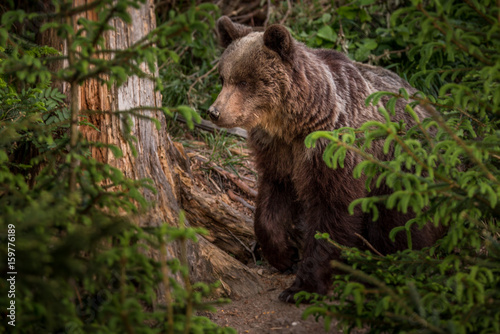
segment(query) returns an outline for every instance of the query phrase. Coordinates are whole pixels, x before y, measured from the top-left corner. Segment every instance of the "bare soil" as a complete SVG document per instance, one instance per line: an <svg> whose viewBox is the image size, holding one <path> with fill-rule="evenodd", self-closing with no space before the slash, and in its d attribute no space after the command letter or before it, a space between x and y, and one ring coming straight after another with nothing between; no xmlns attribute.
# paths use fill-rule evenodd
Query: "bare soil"
<svg viewBox="0 0 500 334"><path fill-rule="evenodd" d="M264 266L259 266L252 269L259 275L261 283L264 288L262 293L238 300L234 300L229 304L217 307L217 312L204 314L214 322L220 326L228 326L236 329L238 333L289 333L302 334L325 333L324 325L322 320L316 321L313 316L306 319L302 319L302 314L308 305L302 305L298 306L279 301L278 295L293 282L295 275L284 275L271 268ZM336 329L336 322L332 322L332 325L328 333L343 333L343 331Z"/></svg>

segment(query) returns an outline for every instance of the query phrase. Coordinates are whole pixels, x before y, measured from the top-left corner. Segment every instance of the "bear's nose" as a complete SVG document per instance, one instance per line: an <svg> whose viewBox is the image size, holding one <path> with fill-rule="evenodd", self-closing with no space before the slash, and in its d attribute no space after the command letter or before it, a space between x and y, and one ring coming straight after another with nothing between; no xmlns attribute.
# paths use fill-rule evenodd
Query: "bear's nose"
<svg viewBox="0 0 500 334"><path fill-rule="evenodd" d="M220 113L218 109L212 105L212 106L209 107L208 112L208 113L210 117L213 121L217 121L219 119Z"/></svg>

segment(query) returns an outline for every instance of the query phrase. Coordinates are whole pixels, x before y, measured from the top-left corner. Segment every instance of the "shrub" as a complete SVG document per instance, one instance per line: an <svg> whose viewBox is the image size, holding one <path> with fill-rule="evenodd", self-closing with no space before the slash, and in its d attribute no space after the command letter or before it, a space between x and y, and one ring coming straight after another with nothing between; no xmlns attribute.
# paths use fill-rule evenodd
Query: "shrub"
<svg viewBox="0 0 500 334"><path fill-rule="evenodd" d="M378 92L369 97L366 102L376 105L382 96L389 96L389 102L379 111L387 117L385 122L367 122L360 129L344 128L331 132L316 132L307 137L306 144L312 146L319 137L330 141L323 158L331 168L339 168L347 151L354 151L364 159L356 168L353 176L367 175L367 186L385 184L394 191L386 197L358 199L351 204L351 210L357 205L377 218L377 204L403 211L413 210L417 216L405 225L391 231L391 239L398 233L409 233L411 225L428 223L445 225L449 231L435 246L418 251L412 250L409 237L409 250L384 256L374 251L362 251L335 245L342 249L346 263L334 262L334 266L346 274L335 277L333 298L321 298L303 314L324 317L325 327L329 327L332 319L338 318L347 330L368 325L370 333L500 333L500 245L499 241L500 197L500 81L500 24L498 20L499 8L494 1L460 1L444 0L416 1L391 13L391 29L386 30L394 41L403 41L408 47L406 64L414 64L413 70L406 66L411 82L424 91L411 96L402 88L399 93ZM415 117L416 126L391 122L389 117L398 98L407 101L406 111ZM375 140L384 140L386 148L393 147L395 154L389 161L379 161L364 150ZM418 119L412 110L417 104L426 108L433 116L424 120ZM318 234L318 238L329 238L325 235Z"/></svg>
<svg viewBox="0 0 500 334"><path fill-rule="evenodd" d="M102 1L91 2L101 14L96 22L81 18L81 29L76 31L63 19L89 8L67 6L67 1L53 1L56 10L50 13L13 10L3 12L0 29L0 218L2 244L0 257L7 260L7 292L0 295L0 304L14 307L15 313L4 309L0 329L14 333L156 333L191 332L226 333L235 331L227 328L221 329L204 317L195 316L193 311L210 309L211 305L201 301L211 290L211 286L189 283L186 258L165 261L166 256L156 259L146 255L150 249L165 249L166 242L196 240L196 235L204 231L184 227L174 228L166 224L158 228L139 228L128 218L145 211L149 205L142 195L143 190L155 191L148 179L134 180L126 178L120 170L90 157L90 147L105 145L77 137L69 121L76 117L81 124L88 124L79 109L65 104L65 96L51 86L50 79L69 80L73 86L92 78L98 78L102 84L119 85L130 75L145 76L138 66L132 66L128 59L154 67L157 59L164 60L173 55L165 42L171 34L189 34L199 23L195 17L206 9L197 7L197 13L191 12L190 21L172 20L159 27L133 48L115 52L116 58L108 61L94 57L99 45L103 45L102 33L110 28L109 19L118 18L126 24L130 19L127 9L141 5L141 1ZM57 59L68 58L53 49L26 42L26 36L19 35L19 27L28 27L33 23L44 22L40 30L53 29L61 39L66 39L78 54L68 66L56 72L50 70L48 64ZM167 304L157 304L161 284L167 292ZM121 156L120 148L109 145L116 158ZM179 108L188 116L193 116L190 108ZM183 284L178 283L172 276L183 277ZM153 42L165 48L151 48Z"/></svg>

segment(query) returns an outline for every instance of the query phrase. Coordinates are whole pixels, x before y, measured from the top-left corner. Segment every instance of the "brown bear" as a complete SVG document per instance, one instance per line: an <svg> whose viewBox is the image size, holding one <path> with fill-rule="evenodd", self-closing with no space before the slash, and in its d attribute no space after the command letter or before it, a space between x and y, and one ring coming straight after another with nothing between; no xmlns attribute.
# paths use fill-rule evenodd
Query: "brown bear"
<svg viewBox="0 0 500 334"><path fill-rule="evenodd" d="M365 106L365 99L372 93L379 91L398 91L401 86L411 93L416 91L397 75L383 68L353 62L344 54L331 50L309 48L294 39L286 28L280 25L271 25L263 32L255 32L249 27L234 23L225 15L216 22L221 46L226 48L220 59L219 68L222 90L208 112L213 121L221 127L243 127L249 131L249 143L254 153L259 180L254 228L257 239L268 262L280 271L292 270L298 259L297 248L301 248L302 260L299 265L295 282L278 296L282 301L293 302L296 292L305 291L326 294L332 282L333 270L329 261L340 258L339 250L326 242L315 240L316 232L329 233L332 239L343 245L364 248L361 235L380 252L388 253L407 248L406 233L399 233L395 242L389 241L390 230L407 222L413 215L380 208L379 220L373 221L370 214L365 214L357 207L353 215L348 214L348 206L355 199L389 193L384 186L368 192L363 177L355 180L352 175L353 169L362 159L348 152L343 168L329 169L322 158L326 143L320 140L314 148L306 149L304 138L313 131L332 130L342 127L358 127L368 120L384 120L375 106ZM439 235L435 229L427 226L423 229L413 231L412 239L413 247L418 248L431 245ZM403 120L408 124L412 123L410 116L403 112L404 102L398 102L395 120ZM374 143L372 153L379 158L384 159L381 144ZM426 115L425 111L417 106L416 111L423 119ZM295 242L299 230L300 242Z"/></svg>

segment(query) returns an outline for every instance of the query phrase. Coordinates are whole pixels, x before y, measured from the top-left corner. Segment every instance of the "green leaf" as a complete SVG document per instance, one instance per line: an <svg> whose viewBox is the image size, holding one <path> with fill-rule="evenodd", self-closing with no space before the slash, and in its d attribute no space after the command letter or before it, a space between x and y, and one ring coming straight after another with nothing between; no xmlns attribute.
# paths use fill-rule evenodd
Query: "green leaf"
<svg viewBox="0 0 500 334"><path fill-rule="evenodd" d="M378 44L375 39L364 39L362 44L364 49L369 50L373 50L377 48Z"/></svg>
<svg viewBox="0 0 500 334"><path fill-rule="evenodd" d="M359 11L359 9L353 6L342 6L337 9L337 15L339 15L341 17L352 20L356 18Z"/></svg>
<svg viewBox="0 0 500 334"><path fill-rule="evenodd" d="M175 52L170 50L166 51L168 52L170 58L176 63L178 63L180 59L179 55Z"/></svg>
<svg viewBox="0 0 500 334"><path fill-rule="evenodd" d="M317 36L321 38L331 42L335 42L337 38L337 36L334 31L330 26L324 26L318 30Z"/></svg>
<svg viewBox="0 0 500 334"><path fill-rule="evenodd" d="M199 123L201 122L201 118L197 112L189 106L181 105L176 108L179 113L185 118L189 128L193 130L194 126L193 119L195 123Z"/></svg>
<svg viewBox="0 0 500 334"><path fill-rule="evenodd" d="M401 232L406 230L405 226L399 226L392 229L389 234L389 237L392 242L395 242L396 235Z"/></svg>
<svg viewBox="0 0 500 334"><path fill-rule="evenodd" d="M332 15L329 13L324 13L321 18L321 20L324 24L328 24L332 18Z"/></svg>

